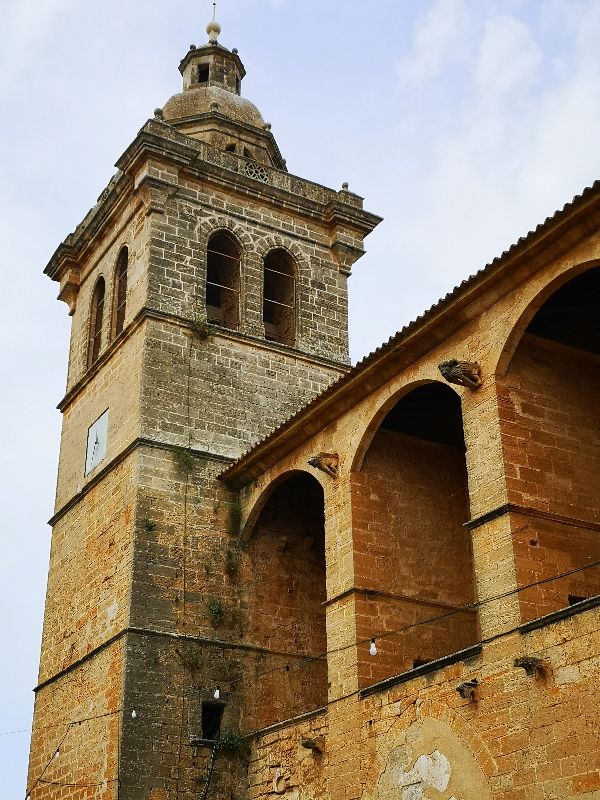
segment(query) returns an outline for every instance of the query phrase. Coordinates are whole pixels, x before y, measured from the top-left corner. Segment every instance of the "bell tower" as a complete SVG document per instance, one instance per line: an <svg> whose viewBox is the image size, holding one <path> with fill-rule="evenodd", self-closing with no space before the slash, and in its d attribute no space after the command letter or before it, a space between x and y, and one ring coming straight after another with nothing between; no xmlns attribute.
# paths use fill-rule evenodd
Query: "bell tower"
<svg viewBox="0 0 600 800"><path fill-rule="evenodd" d="M380 222L345 185L339 192L290 174L273 135L257 108L241 95L245 70L238 54L218 43L220 28L215 21L208 26L209 43L191 47L179 66L184 86L142 128L117 162L117 171L91 211L57 249L44 272L60 285L59 298L67 303L72 320L67 390L59 405L63 421L47 598L27 789L32 800L97 797L125 800L180 800L199 796L210 768L211 743L221 730L249 734L264 718L257 708L252 676L282 656L256 644L246 608L238 497L218 479L229 464L342 374L348 367L347 282L353 264L363 254L363 239ZM216 765L211 795L236 798L247 780L242 759Z"/></svg>

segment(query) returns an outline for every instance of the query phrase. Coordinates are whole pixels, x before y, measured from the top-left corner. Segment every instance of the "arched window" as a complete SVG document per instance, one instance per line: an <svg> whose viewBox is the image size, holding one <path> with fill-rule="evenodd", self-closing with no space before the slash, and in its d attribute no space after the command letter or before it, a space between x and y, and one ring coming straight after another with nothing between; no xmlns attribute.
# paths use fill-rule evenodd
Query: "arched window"
<svg viewBox="0 0 600 800"><path fill-rule="evenodd" d="M269 340L292 346L295 342L295 272L293 260L289 254L283 249L277 249L270 252L264 260L263 320L265 329L265 337Z"/></svg>
<svg viewBox="0 0 600 800"><path fill-rule="evenodd" d="M101 277L96 284L92 298L89 347L89 366L93 365L98 358L100 353L102 342L102 333L105 291L105 281Z"/></svg>
<svg viewBox="0 0 600 800"><path fill-rule="evenodd" d="M236 147L235 143L230 143L226 145L225 150L226 152L235 153L236 151Z"/></svg>
<svg viewBox="0 0 600 800"><path fill-rule="evenodd" d="M115 277L114 296L114 335L117 336L123 331L125 320L126 311L127 289L128 257L128 251L127 247L123 247L119 255Z"/></svg>
<svg viewBox="0 0 600 800"><path fill-rule="evenodd" d="M241 251L238 245L232 236L226 232L219 232L212 235L209 240L207 252L206 303L207 321L231 328L237 328L239 321L239 294Z"/></svg>

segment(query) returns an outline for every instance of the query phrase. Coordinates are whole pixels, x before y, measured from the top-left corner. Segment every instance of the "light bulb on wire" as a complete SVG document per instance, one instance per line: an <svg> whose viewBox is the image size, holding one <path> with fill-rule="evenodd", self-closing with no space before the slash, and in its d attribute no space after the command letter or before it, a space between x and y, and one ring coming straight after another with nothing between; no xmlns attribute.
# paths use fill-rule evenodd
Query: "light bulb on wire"
<svg viewBox="0 0 600 800"><path fill-rule="evenodd" d="M54 759L58 759L60 756L60 751L58 748L54 754Z"/></svg>
<svg viewBox="0 0 600 800"><path fill-rule="evenodd" d="M216 687L214 691L213 696L215 700L219 700L220 698L220 688L218 687Z"/></svg>
<svg viewBox="0 0 600 800"><path fill-rule="evenodd" d="M372 638L370 644L369 652L371 656L376 656L378 651L376 645L375 638Z"/></svg>
<svg viewBox="0 0 600 800"><path fill-rule="evenodd" d="M137 714L135 709L133 709L131 713L131 716L134 720L137 716Z"/></svg>

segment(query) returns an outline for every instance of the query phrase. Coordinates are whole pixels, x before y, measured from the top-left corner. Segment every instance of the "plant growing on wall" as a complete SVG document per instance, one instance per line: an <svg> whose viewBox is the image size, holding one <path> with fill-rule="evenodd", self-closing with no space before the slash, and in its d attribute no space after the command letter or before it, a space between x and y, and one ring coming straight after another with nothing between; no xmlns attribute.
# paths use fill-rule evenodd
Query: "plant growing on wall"
<svg viewBox="0 0 600 800"><path fill-rule="evenodd" d="M177 447L173 450L177 468L185 474L188 475L192 472L195 464L195 459L189 448Z"/></svg>
<svg viewBox="0 0 600 800"><path fill-rule="evenodd" d="M211 596L207 601L207 607L212 626L215 628L219 627L223 622L225 614L225 608L221 600Z"/></svg>
<svg viewBox="0 0 600 800"><path fill-rule="evenodd" d="M215 763L217 756L220 752L226 752L232 754L239 754L247 748L249 739L238 732L224 729L212 745L212 750L210 760L208 765L206 778L204 784L199 800L206 800L210 786L214 770Z"/></svg>
<svg viewBox="0 0 600 800"><path fill-rule="evenodd" d="M213 331L212 327L208 321L204 318L200 318L192 321L191 326L197 338L203 341L209 338Z"/></svg>
<svg viewBox="0 0 600 800"><path fill-rule="evenodd" d="M152 519L145 517L141 522L142 529L147 532L154 532L157 528L157 524Z"/></svg>

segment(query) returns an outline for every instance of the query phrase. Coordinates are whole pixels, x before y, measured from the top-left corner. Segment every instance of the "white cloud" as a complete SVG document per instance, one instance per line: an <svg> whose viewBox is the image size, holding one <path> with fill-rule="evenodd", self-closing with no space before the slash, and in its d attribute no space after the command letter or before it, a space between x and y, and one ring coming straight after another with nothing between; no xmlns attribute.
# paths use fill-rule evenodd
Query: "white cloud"
<svg viewBox="0 0 600 800"><path fill-rule="evenodd" d="M468 28L469 18L464 0L435 0L427 12L418 19L413 31L411 52L396 65L396 71L402 85L408 88L417 88L436 77L442 69L445 63L453 58L459 50Z"/></svg>
<svg viewBox="0 0 600 800"><path fill-rule="evenodd" d="M529 28L522 22L508 15L490 17L486 22L475 68L475 82L483 94L492 95L497 97L522 92L530 88L535 81L542 61L541 50L535 41Z"/></svg>

